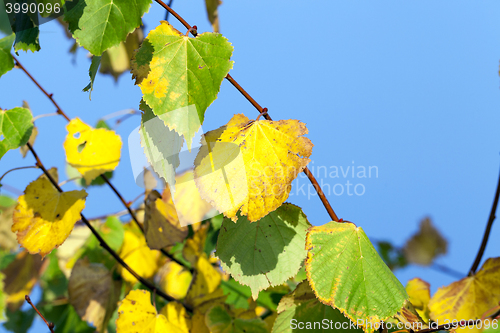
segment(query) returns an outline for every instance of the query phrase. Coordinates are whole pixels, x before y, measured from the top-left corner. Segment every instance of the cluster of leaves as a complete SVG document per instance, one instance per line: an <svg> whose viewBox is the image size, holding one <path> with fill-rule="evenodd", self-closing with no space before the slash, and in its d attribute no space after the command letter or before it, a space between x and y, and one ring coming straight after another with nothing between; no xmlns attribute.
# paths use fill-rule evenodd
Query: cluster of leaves
<svg viewBox="0 0 500 333"><path fill-rule="evenodd" d="M144 202L130 214L135 223L112 216L80 226L87 195L85 189L63 192L58 186L57 170L51 169L29 184L19 198L0 197L0 229L2 237L0 260L0 317L6 307L6 328L25 332L34 318L34 311L20 311L20 305L36 284L41 287L42 295L37 305L42 314L55 324L55 332L287 332L297 331L290 322L358 323L357 331L373 331L381 321L427 325L431 321L483 318L499 307L500 258L488 259L480 271L441 289L431 299L428 284L420 280L412 280L405 289L382 259L362 229L351 222L332 221L319 226L312 226L301 208L286 202L294 179L309 164L313 143L304 136L309 131L299 120L252 120L241 114L234 115L225 126L205 133L192 169L180 175L174 174L180 163L178 155L184 141L192 148L195 134L203 123L206 110L217 97L222 82L232 68L232 45L220 33L204 33L191 38L163 20L142 42L141 18L149 9L152 0L117 2L106 0L81 0L64 2L64 20L74 41L93 55L87 92L92 90L98 69L116 75L127 66L115 67L120 57L129 60L133 78L142 91L140 138L147 158L165 186L161 195L148 174ZM118 135L104 125L93 127L76 118L69 121L64 146L68 170L82 179L81 186L93 186L99 178L106 179L120 162L122 141ZM26 106L0 111L0 159L11 149L32 150L36 134L31 112ZM19 13L12 22L12 34L0 40L0 76L15 67L10 50L39 50L38 29L29 15ZM415 247L428 248L430 223L422 225L423 232L408 243L405 259L426 264L444 249L439 237L434 237L431 253L413 257ZM218 29L217 2L207 1L210 21ZM221 213L210 219L203 219L214 209ZM157 291L163 290L166 296L158 297Z"/></svg>

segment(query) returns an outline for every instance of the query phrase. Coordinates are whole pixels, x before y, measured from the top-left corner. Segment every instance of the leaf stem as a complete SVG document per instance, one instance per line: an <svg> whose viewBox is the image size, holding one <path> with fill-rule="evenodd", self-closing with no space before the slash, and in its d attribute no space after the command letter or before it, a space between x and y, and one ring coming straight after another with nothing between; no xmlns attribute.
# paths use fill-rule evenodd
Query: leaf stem
<svg viewBox="0 0 500 333"><path fill-rule="evenodd" d="M472 276L476 271L480 263L486 247L489 237L493 223L496 217L495 213L496 213L497 208L500 195L500 173L498 181L497 187L493 203L487 224L482 241L474 262L469 272L469 276Z"/></svg>
<svg viewBox="0 0 500 333"><path fill-rule="evenodd" d="M336 222L340 222L338 218L314 176L307 167L303 170L307 176L318 194L320 199L328 213L331 219ZM229 74L225 77L257 110L260 114L259 117L263 115L266 120L273 120L267 113L267 108L263 108L249 93L245 91L241 85L237 83L235 79ZM177 13L170 7L160 0L155 0L156 2L169 12L175 17L192 33L196 38L197 32L193 30L191 26Z"/></svg>
<svg viewBox="0 0 500 333"><path fill-rule="evenodd" d="M32 307L43 320L48 327L51 332L54 333L54 325L52 322L48 322L45 318L39 311L37 308L32 302L29 296L30 295L25 295L25 299Z"/></svg>
<svg viewBox="0 0 500 333"><path fill-rule="evenodd" d="M84 215L80 213L81 219L87 226L98 240L101 246L112 255L119 264L123 267L145 286L149 289L156 293L167 301L176 301L173 297L169 296L155 286L151 283L139 275L127 264L123 260L106 242L97 231L90 223ZM46 169L33 148L28 142L27 145L36 160L36 164L43 172L48 178L53 185L60 193L65 193L61 188ZM192 308L184 304L184 305L187 310L192 312Z"/></svg>

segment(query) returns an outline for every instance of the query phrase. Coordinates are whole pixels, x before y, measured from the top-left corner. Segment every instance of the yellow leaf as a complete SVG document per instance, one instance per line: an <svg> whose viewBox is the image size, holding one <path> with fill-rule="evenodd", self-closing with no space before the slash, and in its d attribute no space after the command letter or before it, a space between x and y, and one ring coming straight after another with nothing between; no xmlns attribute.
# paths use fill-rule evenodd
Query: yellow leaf
<svg viewBox="0 0 500 333"><path fill-rule="evenodd" d="M188 236L188 227L181 227L177 215L176 208L173 204L163 201L159 193L155 190L149 193L145 201L145 215L144 224L146 240L150 248L155 249L161 249L165 247L174 245L179 242L181 242Z"/></svg>
<svg viewBox="0 0 500 333"><path fill-rule="evenodd" d="M168 322L165 316L161 314L157 314L156 308L152 305L150 300L151 296L149 291L141 290L132 290L123 301L118 310L119 317L116 321L117 333L161 333L170 332L171 326Z"/></svg>
<svg viewBox="0 0 500 333"><path fill-rule="evenodd" d="M94 179L103 173L108 171L112 171L117 167L120 160L120 153L122 144L120 136L113 131L102 128L94 129L80 120L79 118L74 118L66 127L68 134L64 143L64 147L66 154L67 162L81 173L86 181L87 185Z"/></svg>
<svg viewBox="0 0 500 333"><path fill-rule="evenodd" d="M83 225L74 228L70 235L62 245L58 249L56 253L57 258L59 267L66 277L69 278L71 275L71 271L74 265L77 261L84 251L83 247L88 238L93 236L90 229L87 226Z"/></svg>
<svg viewBox="0 0 500 333"><path fill-rule="evenodd" d="M207 326L205 322L205 315L198 309L194 309L194 313L192 319L192 332L201 333L210 333L210 331Z"/></svg>
<svg viewBox="0 0 500 333"><path fill-rule="evenodd" d="M147 245L143 235L138 235L134 232L130 230L125 230L124 237L124 242L119 254L122 259L140 276L146 279L152 277L158 268L158 261L160 252L155 250L151 250ZM120 265L119 270L123 278L127 281L133 283L137 282L136 278Z"/></svg>
<svg viewBox="0 0 500 333"><path fill-rule="evenodd" d="M251 222L256 221L275 210L288 198L292 182L308 163L312 150L313 145L309 139L302 136L308 132L304 124L296 120L288 120L274 121L262 120L251 122L244 115L238 114L233 117L227 125L205 135L206 144L201 148L195 161L195 181L200 191L201 197L210 202L218 211L223 212L226 217L237 220L236 212L241 209L241 215L247 215Z"/></svg>
<svg viewBox="0 0 500 333"><path fill-rule="evenodd" d="M500 257L488 259L483 265L481 269L475 275L464 278L438 290L429 302L430 316L433 320L443 323L446 318L450 321L454 319L460 320L479 319L488 310L498 304L500 297L500 285L498 282L500 279Z"/></svg>
<svg viewBox="0 0 500 333"><path fill-rule="evenodd" d="M187 239L184 247L183 248L183 254L184 258L188 261L195 266L199 256L205 255L204 250L207 233L209 228L209 224L205 224L200 227L195 233L192 238Z"/></svg>
<svg viewBox="0 0 500 333"><path fill-rule="evenodd" d="M189 170L175 177L175 191L173 201L172 200L171 193L168 186L165 189L162 196L165 202L175 202L175 206L181 225L193 225L193 229L196 231L204 217L209 211L213 209L211 205L201 198L195 183L193 170Z"/></svg>
<svg viewBox="0 0 500 333"><path fill-rule="evenodd" d="M186 310L183 305L177 302L170 302L160 310L160 314L165 316L169 325L169 333L189 333L192 325L191 319L187 314Z"/></svg>
<svg viewBox="0 0 500 333"><path fill-rule="evenodd" d="M405 244L404 249L405 256L409 262L426 266L430 265L437 256L447 253L447 242L439 232L433 225L431 219L426 218L421 221L419 231Z"/></svg>
<svg viewBox="0 0 500 333"><path fill-rule="evenodd" d="M430 300L430 285L426 282L418 278L415 278L407 282L406 289L409 296L409 300L416 310L422 319L427 322L429 321L429 313L428 304Z"/></svg>
<svg viewBox="0 0 500 333"><path fill-rule="evenodd" d="M16 255L15 260L8 265L2 272L5 276L4 285L4 291L7 296L7 302L8 308L12 311L17 311L25 301L25 295L29 295L32 289L45 269L49 261L42 261L42 258L38 255L30 255L25 250Z"/></svg>
<svg viewBox="0 0 500 333"><path fill-rule="evenodd" d="M175 262L171 261L165 264L165 271L160 281L160 285L165 292L170 296L176 299L181 299L185 297L188 291L192 278L192 274L186 269L182 266Z"/></svg>
<svg viewBox="0 0 500 333"><path fill-rule="evenodd" d="M195 267L195 272L194 281L191 286L186 297L186 303L199 308L204 313L207 309L207 303L218 303L225 298L224 294L221 288L219 288L221 281L221 275L210 263L206 257L202 255L199 257ZM206 306L201 307L202 303Z"/></svg>
<svg viewBox="0 0 500 333"><path fill-rule="evenodd" d="M30 183L26 188L23 195L18 198L18 204L15 209L13 216L12 232L17 232L17 237L19 244L28 250L32 254L39 253L43 257L62 244L70 234L75 224L81 217L80 213L85 208L85 199L87 196L86 190L72 191L60 193L44 175Z"/></svg>
<svg viewBox="0 0 500 333"><path fill-rule="evenodd" d="M71 303L80 317L84 320L94 325L98 332L104 332L108 322L117 306L121 291L121 280L114 280L111 273L104 265L95 263L89 263L88 259L85 258L76 262L71 274L68 285L69 302Z"/></svg>

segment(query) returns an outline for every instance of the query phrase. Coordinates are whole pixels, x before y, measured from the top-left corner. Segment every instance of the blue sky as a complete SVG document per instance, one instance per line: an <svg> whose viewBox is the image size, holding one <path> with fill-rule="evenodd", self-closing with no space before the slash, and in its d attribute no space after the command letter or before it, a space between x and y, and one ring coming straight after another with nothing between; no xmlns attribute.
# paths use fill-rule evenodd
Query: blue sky
<svg viewBox="0 0 500 333"><path fill-rule="evenodd" d="M491 206L498 176L500 160L499 108L500 6L499 1L319 1L225 1L220 8L221 31L234 46L232 76L263 106L267 107L273 119L298 119L306 123L314 146L311 167L341 168L376 167L379 177L360 178L351 174L337 178L318 176L318 181L336 188L336 194L331 190L328 197L338 216L362 226L369 237L389 240L400 246L417 230L419 220L428 215L449 242L449 253L437 261L465 274L472 264L481 240ZM67 52L71 45L60 26L53 22L42 25L40 39L42 50L36 54L20 54L20 61L54 97L67 114L93 124L101 117L123 109L138 108L141 92L126 72L116 85L111 77L98 74L91 102L81 90L88 82L89 58L82 48L74 57ZM0 108L12 108L28 101L35 115L54 112L53 106L20 70L13 70L0 79ZM61 180L65 179L63 142L66 122L61 116L37 120L40 133L35 146L45 166L58 166ZM254 119L258 112L227 82L223 82L218 98L207 111L203 128L208 131L223 125L237 112ZM116 128L123 140L122 160L112 181L129 201L142 191L134 182L128 154L127 137L141 119L135 115ZM85 213L89 217L122 210L121 204L108 187L89 189ZM302 207L312 224L320 225L331 221L319 199L293 191L308 182L305 178L298 178L289 201ZM196 24L200 32L212 30L205 14L204 1L176 1L173 7L191 24ZM430 282L433 290L453 282L454 278L427 268L412 266L395 273L403 284L416 275ZM36 169L13 172L4 182L21 190L40 173ZM23 160L18 151L10 151L0 161L0 174L13 167L33 164L31 155ZM500 255L500 228L494 225L484 259ZM144 19L147 31L157 26L166 12L154 3ZM358 186L358 193L364 188L364 195L347 195L347 181ZM169 18L176 28L186 31L175 19ZM74 185L68 183L63 189L72 190Z"/></svg>

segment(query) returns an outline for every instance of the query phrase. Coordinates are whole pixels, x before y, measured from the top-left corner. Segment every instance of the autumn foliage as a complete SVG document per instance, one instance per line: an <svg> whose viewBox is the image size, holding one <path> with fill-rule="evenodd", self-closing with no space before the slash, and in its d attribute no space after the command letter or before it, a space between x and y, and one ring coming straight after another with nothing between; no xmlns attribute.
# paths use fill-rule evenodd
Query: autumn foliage
<svg viewBox="0 0 500 333"><path fill-rule="evenodd" d="M332 331L372 332L387 324L404 331L437 330L437 325L465 319L473 320L475 324L461 322L477 332L497 332L500 295L500 258L488 258L481 268L474 267L468 276L440 289L431 297L429 284L421 279L412 279L405 288L391 271L408 264L430 265L436 256L446 252L446 242L428 220L423 221L419 232L401 250L381 241L374 246L361 227L352 222L339 220L324 195L319 193L333 221L325 223L315 220L314 227L300 207L287 202L293 181L304 171L315 182L307 167L314 149L305 124L296 119L274 120L231 77L233 45L218 31L218 1L206 0L207 10L215 32L200 33L185 22L186 34L164 20L144 38L141 29L142 18L148 11L152 0L114 2L109 0L63 1L63 14L59 18L78 45L93 54L86 91L92 92L98 70L117 76L130 69L134 83L141 88L139 137L151 168L143 172L144 200L135 204L126 201L112 183L113 173L122 160L123 139L101 120L95 127L77 118L69 119L49 93L44 92L67 122L67 135L63 144L69 174L81 190L63 191L59 184L58 169L46 169L36 150L36 135L43 135L45 128L38 128L28 104L0 111L0 158L5 159L17 148L40 170L40 176L32 181L17 198L0 195L0 320L5 320L4 326L16 332L26 332L35 317L35 310L19 310L37 283L43 292L36 306L54 332L185 332L296 332L316 322L328 322ZM40 50L37 23L29 14L9 13L12 24L9 35L0 40L0 76L15 68L29 73L11 52ZM260 112L255 120L244 114L224 115L227 124L204 134L200 143L193 140L204 121L206 111L217 97L223 79L228 79ZM127 209L125 216L109 215L89 221L82 212L86 205L88 186L109 185ZM189 149L199 149L190 170L177 174L184 140ZM126 66L117 66L119 57L126 57ZM158 1L168 12L171 8Z"/></svg>

